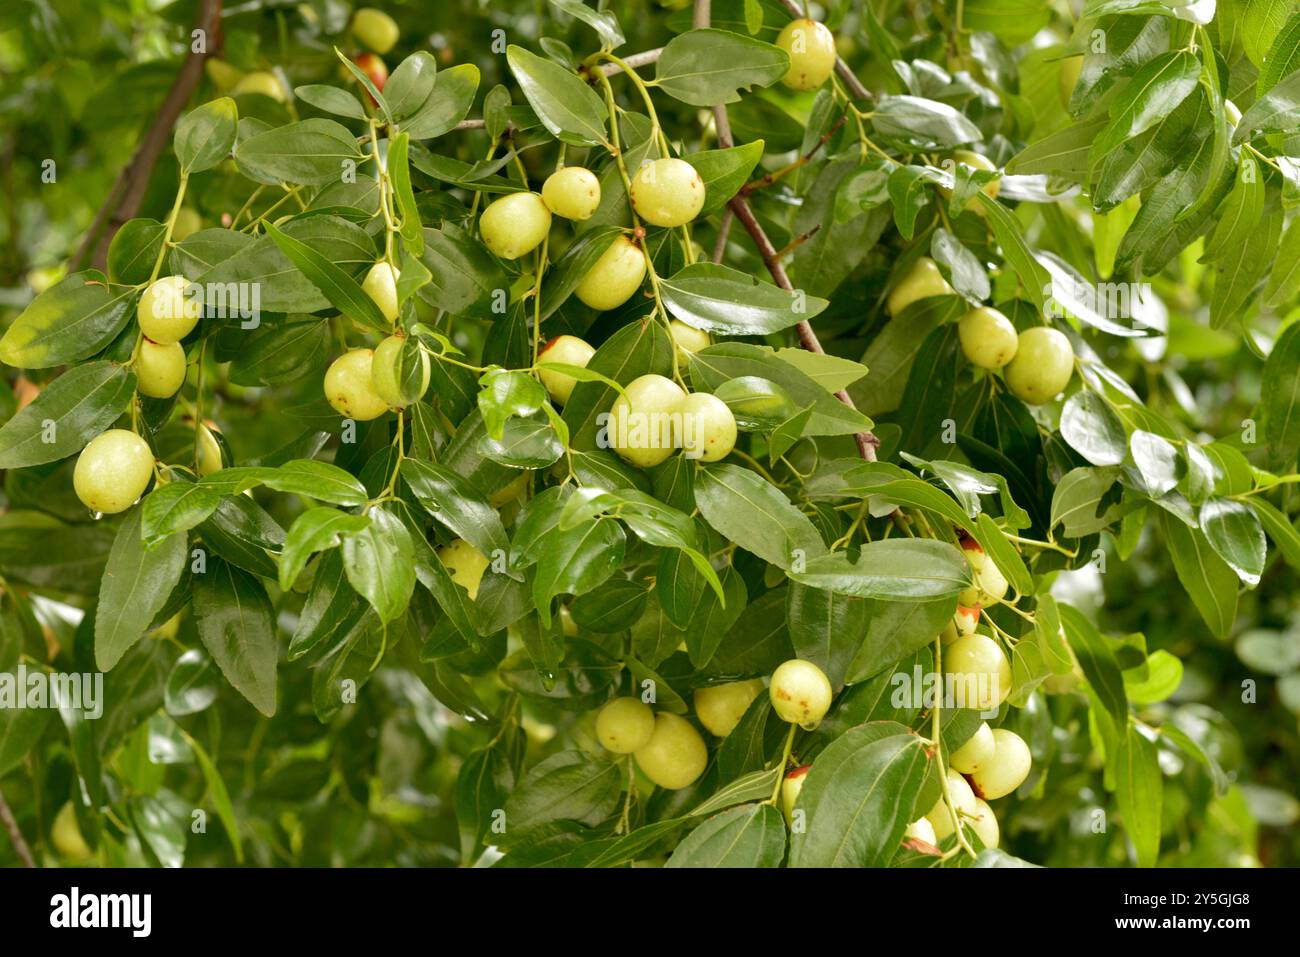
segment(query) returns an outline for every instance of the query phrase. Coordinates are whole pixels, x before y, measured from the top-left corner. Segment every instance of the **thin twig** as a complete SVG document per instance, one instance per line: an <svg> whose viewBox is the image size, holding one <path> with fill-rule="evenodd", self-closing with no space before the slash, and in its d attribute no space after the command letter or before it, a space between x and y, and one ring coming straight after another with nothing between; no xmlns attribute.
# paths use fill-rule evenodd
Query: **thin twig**
<svg viewBox="0 0 1300 957"><path fill-rule="evenodd" d="M121 171L72 261L71 268L80 268L92 247L96 249L92 262L98 269L104 267L110 242L118 229L138 213L146 193L155 163L171 136L174 125L198 84L206 57L217 52L220 45L219 31L221 0L203 0L196 26L206 33L204 53L191 50L179 71L167 96L128 164Z"/></svg>
<svg viewBox="0 0 1300 957"><path fill-rule="evenodd" d="M712 262L716 264L720 263L724 257L731 226L734 220L734 212L728 207L723 210L722 219L719 225L718 233L712 255Z"/></svg>
<svg viewBox="0 0 1300 957"><path fill-rule="evenodd" d="M786 166L768 173L760 178L745 184L740 191L741 196L746 196L773 183L810 162L825 143L829 141L847 120L847 113L841 115L838 119L818 140L808 151Z"/></svg>
<svg viewBox="0 0 1300 957"><path fill-rule="evenodd" d="M4 796L0 792L0 822L8 834L19 859L25 867L32 868L37 867L30 849Z"/></svg>
<svg viewBox="0 0 1300 957"><path fill-rule="evenodd" d="M731 199L728 206L750 235L775 283L783 289L793 292L794 288L784 268L779 255L743 195L738 194ZM719 105L714 108L715 125L720 147L731 148L734 144L725 106ZM801 347L810 352L823 354L824 350L810 324L804 319L795 326ZM861 456L864 460L874 462L880 442L872 432L856 432L855 439ZM695 0L694 27L700 28L709 26L710 0ZM856 409L854 402L845 390L834 393L836 398L852 409Z"/></svg>

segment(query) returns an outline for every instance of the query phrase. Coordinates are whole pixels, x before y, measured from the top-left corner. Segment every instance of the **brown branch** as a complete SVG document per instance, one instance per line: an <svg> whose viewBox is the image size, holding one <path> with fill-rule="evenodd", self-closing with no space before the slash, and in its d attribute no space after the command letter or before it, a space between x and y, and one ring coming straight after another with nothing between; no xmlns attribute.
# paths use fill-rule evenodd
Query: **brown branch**
<svg viewBox="0 0 1300 957"><path fill-rule="evenodd" d="M847 119L847 114L842 114L838 119L818 140L808 151L786 166L767 174L759 179L745 184L740 191L740 195L746 196L773 183L810 162L821 148L843 126Z"/></svg>
<svg viewBox="0 0 1300 957"><path fill-rule="evenodd" d="M855 99L874 100L874 96L861 82L852 70L842 58L836 57L835 71ZM804 17L804 12L800 5L792 0L781 0L782 4L793 18L800 19Z"/></svg>
<svg viewBox="0 0 1300 957"><path fill-rule="evenodd" d="M728 206L750 235L775 283L784 290L793 292L794 288L783 266L780 256L755 216L745 196L737 193L729 202ZM715 125L720 147L731 148L734 144L725 105L714 106ZM813 353L824 354L824 350L810 324L802 319L795 326L801 347ZM878 439L872 432L859 432L855 437L861 457L867 461L877 461L876 451L880 444ZM709 25L710 0L695 0L694 26L698 29ZM857 408L846 390L835 392L836 398L852 409Z"/></svg>
<svg viewBox="0 0 1300 957"><path fill-rule="evenodd" d="M36 864L30 849L4 796L0 792L0 822L7 832L19 859L24 867L35 868Z"/></svg>
<svg viewBox="0 0 1300 957"><path fill-rule="evenodd" d="M128 164L121 171L71 263L70 268L80 268L91 248L96 248L92 262L97 268L104 269L109 245L117 230L139 212L157 159L170 139L173 127L198 84L206 57L215 54L219 48L221 0L203 0L196 27L206 33L205 51L200 54L191 50L179 71L167 96Z"/></svg>

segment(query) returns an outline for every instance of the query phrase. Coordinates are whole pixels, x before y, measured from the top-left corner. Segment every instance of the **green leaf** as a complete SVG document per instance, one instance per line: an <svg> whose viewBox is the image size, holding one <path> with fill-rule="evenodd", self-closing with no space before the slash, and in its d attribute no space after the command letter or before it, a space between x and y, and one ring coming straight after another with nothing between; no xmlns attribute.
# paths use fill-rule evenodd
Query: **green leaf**
<svg viewBox="0 0 1300 957"><path fill-rule="evenodd" d="M11 418L0 430L0 469L16 469L59 460L80 451L89 441L112 425L130 403L135 387L135 376L115 363L103 361L83 364L69 370L46 387L34 401Z"/></svg>
<svg viewBox="0 0 1300 957"><path fill-rule="evenodd" d="M1104 156L1125 141L1142 133L1170 114L1197 86L1201 70L1200 60L1187 50L1159 55L1139 69L1112 108L1110 122L1097 137L1092 152L1094 157Z"/></svg>
<svg viewBox="0 0 1300 957"><path fill-rule="evenodd" d="M437 76L437 61L431 52L420 50L406 57L393 71L384 86L383 94L392 117L399 123L417 114L434 90Z"/></svg>
<svg viewBox="0 0 1300 957"><path fill-rule="evenodd" d="M789 569L798 562L824 554L827 548L812 523L776 488L753 471L729 464L716 464L700 467L695 480L695 502L706 521L724 537L779 568Z"/></svg>
<svg viewBox="0 0 1300 957"><path fill-rule="evenodd" d="M145 547L151 549L174 534L194 528L209 518L219 505L223 495L221 490L205 485L182 481L174 481L154 488L143 500L141 510L141 535Z"/></svg>
<svg viewBox="0 0 1300 957"><path fill-rule="evenodd" d="M1060 431L1065 441L1089 462L1097 466L1117 466L1123 462L1127 453L1127 435L1118 417L1100 395L1089 390L1082 390L1068 397L1061 414Z"/></svg>
<svg viewBox="0 0 1300 957"><path fill-rule="evenodd" d="M107 266L109 278L113 282L136 285L148 283L163 246L166 229L164 224L153 219L135 218L124 224L113 237L108 250Z"/></svg>
<svg viewBox="0 0 1300 957"><path fill-rule="evenodd" d="M348 580L359 594L368 601L384 624L396 620L407 608L416 580L414 548L407 527L390 511L382 506L368 511L369 521L363 529L343 537L341 551Z"/></svg>
<svg viewBox="0 0 1300 957"><path fill-rule="evenodd" d="M1121 673L1110 643L1085 616L1072 606L1058 603L1061 620L1068 641L1092 690L1102 704L1114 727L1117 731L1126 727L1128 722L1128 702Z"/></svg>
<svg viewBox="0 0 1300 957"><path fill-rule="evenodd" d="M238 110L234 100L229 97L221 97L191 110L177 124L174 140L176 156L184 175L211 169L227 158L236 141L238 122Z"/></svg>
<svg viewBox="0 0 1300 957"><path fill-rule="evenodd" d="M616 807L622 788L623 774L620 766L607 758L593 756L574 749L551 755L531 769L507 800L504 811L509 833L512 837L553 821L575 821L592 826L599 824Z"/></svg>
<svg viewBox="0 0 1300 957"><path fill-rule="evenodd" d="M153 549L146 549L141 539L141 511L132 510L118 529L99 590L99 599L95 614L95 658L98 669L110 671L142 637L152 624L180 579L188 556L187 537L182 534L175 535Z"/></svg>
<svg viewBox="0 0 1300 957"><path fill-rule="evenodd" d="M269 180L311 185L325 185L340 180L348 164L360 163L362 156L353 134L336 121L320 118L314 118L268 130L242 141L234 150L235 159L245 168Z"/></svg>
<svg viewBox="0 0 1300 957"><path fill-rule="evenodd" d="M923 601L954 596L968 583L969 573L964 559L955 547L944 542L916 539L894 539L866 543L856 559L841 551L810 558L801 569L791 569L788 573L792 579L810 586L845 595L903 601Z"/></svg>
<svg viewBox="0 0 1300 957"><path fill-rule="evenodd" d="M1236 573L1215 551L1200 530L1189 528L1176 518L1162 510L1160 514L1161 525L1176 572L1186 591L1213 634L1219 637L1226 637L1231 633L1236 614L1239 583Z"/></svg>
<svg viewBox="0 0 1300 957"><path fill-rule="evenodd" d="M300 514L289 530L279 560L279 583L282 590L288 591L314 553L338 547L344 538L364 531L370 521L365 515L351 515L331 508L315 507Z"/></svg>
<svg viewBox="0 0 1300 957"><path fill-rule="evenodd" d="M846 435L868 430L872 427L871 419L837 399L823 385L770 348L741 342L717 343L691 356L689 369L691 384L696 390L714 392L729 380L750 377L769 380L777 384L798 408L813 407L803 434L812 436L829 435Z"/></svg>
<svg viewBox="0 0 1300 957"><path fill-rule="evenodd" d="M1281 80L1245 111L1232 136L1232 145L1238 145L1247 141L1256 133L1286 132L1300 126L1300 69Z"/></svg>
<svg viewBox="0 0 1300 957"><path fill-rule="evenodd" d="M1253 587L1259 583L1266 559L1266 546L1263 528L1255 512L1246 504L1231 499L1213 498L1202 504L1199 517L1200 526L1210 544L1246 585Z"/></svg>
<svg viewBox="0 0 1300 957"><path fill-rule="evenodd" d="M1156 746L1133 725L1128 725L1114 757L1116 798L1126 831L1134 846L1138 867L1153 867L1157 863L1161 831L1162 799L1162 781Z"/></svg>
<svg viewBox="0 0 1300 957"><path fill-rule="evenodd" d="M875 723L851 729L833 741L815 760L797 802L796 811L805 811L808 818L805 828L792 834L789 867L875 867L887 865L897 850L904 831L915 815L914 804L930 765L921 737L908 733L891 733L892 723Z"/></svg>
<svg viewBox="0 0 1300 957"><path fill-rule="evenodd" d="M763 155L765 144L761 138L732 148L702 151L682 157L695 168L705 185L705 200L699 215L705 216L722 208L744 186Z"/></svg>
<svg viewBox="0 0 1300 957"><path fill-rule="evenodd" d="M1264 366L1261 384L1260 406L1264 435L1271 444L1284 451L1289 451L1293 459L1296 448L1300 448L1300 324L1294 323L1286 327L1275 343ZM0 430L0 440L5 432Z"/></svg>
<svg viewBox="0 0 1300 957"><path fill-rule="evenodd" d="M593 9L579 0L549 0L553 6L580 20L596 31L600 38L604 50L614 50L625 42L624 34L614 13L605 9Z"/></svg>
<svg viewBox="0 0 1300 957"><path fill-rule="evenodd" d="M696 263L659 282L660 294L669 312L688 325L709 332L725 335L763 335L780 331L819 314L829 305L828 301L799 292L789 293L772 284L759 281L747 274L729 267L708 263Z"/></svg>
<svg viewBox="0 0 1300 957"><path fill-rule="evenodd" d="M402 124L412 140L421 140L435 138L453 130L467 115L473 103L480 80L480 70L474 63L463 63L438 72L432 91L418 110Z"/></svg>
<svg viewBox="0 0 1300 957"><path fill-rule="evenodd" d="M390 332L392 327L374 302L348 273L310 245L294 238L271 223L265 224L267 233L279 248L335 307L350 319L384 333Z"/></svg>
<svg viewBox="0 0 1300 957"><path fill-rule="evenodd" d="M950 105L926 98L908 95L898 96L887 95L878 99L871 116L872 125L883 135L920 148L951 148L981 141L984 136L973 123Z"/></svg>
<svg viewBox="0 0 1300 957"><path fill-rule="evenodd" d="M780 811L771 804L755 803L732 808L706 820L680 842L664 867L671 868L735 868L778 867L786 853L786 825Z"/></svg>
<svg viewBox="0 0 1300 957"><path fill-rule="evenodd" d="M208 559L206 572L195 576L193 608L200 639L228 682L263 714L269 717L275 713L278 651L272 606L263 585L249 573L213 555Z"/></svg>
<svg viewBox="0 0 1300 957"><path fill-rule="evenodd" d="M563 142L577 146L596 146L605 142L608 112L599 95L572 72L517 45L507 47L507 61L527 100L548 131Z"/></svg>
<svg viewBox="0 0 1300 957"><path fill-rule="evenodd" d="M193 751L202 772L215 809L231 844L237 864L243 862L242 843L228 790L214 762L205 749L189 734L178 728L180 733Z"/></svg>
<svg viewBox="0 0 1300 957"><path fill-rule="evenodd" d="M509 542L499 514L468 480L451 469L407 457L401 465L401 476L420 503L430 515L487 556L509 551Z"/></svg>
<svg viewBox="0 0 1300 957"><path fill-rule="evenodd" d="M1295 570L1300 571L1300 533L1287 517L1274 506L1261 498L1255 496L1250 503L1261 523L1278 548L1286 562Z"/></svg>
<svg viewBox="0 0 1300 957"><path fill-rule="evenodd" d="M101 350L120 333L133 314L137 290L131 287L107 285L101 274L92 270L72 274L39 295L16 318L0 340L0 360L8 365L28 369L41 369L79 361Z"/></svg>
<svg viewBox="0 0 1300 957"><path fill-rule="evenodd" d="M312 84L295 87L294 92L296 97L316 108L326 112L352 119L364 120L366 116L365 109L354 94L334 86Z"/></svg>
<svg viewBox="0 0 1300 957"><path fill-rule="evenodd" d="M423 252L423 239L421 219L412 186L408 154L409 144L409 135L403 131L390 141L387 162L388 173L391 179L401 221L400 233L408 250L415 256L421 256Z"/></svg>
<svg viewBox="0 0 1300 957"><path fill-rule="evenodd" d="M755 86L768 87L780 80L790 70L790 57L783 49L751 37L722 30L708 28L692 30L674 37L663 50L657 63L654 84L676 99L694 106L709 107L740 101L740 90L748 90Z"/></svg>

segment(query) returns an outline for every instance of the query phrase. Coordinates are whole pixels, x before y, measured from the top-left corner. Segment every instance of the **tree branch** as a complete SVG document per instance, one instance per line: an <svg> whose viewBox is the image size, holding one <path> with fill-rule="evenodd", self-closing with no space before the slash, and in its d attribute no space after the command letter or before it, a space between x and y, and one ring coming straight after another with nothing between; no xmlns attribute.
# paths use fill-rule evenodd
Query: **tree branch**
<svg viewBox="0 0 1300 957"><path fill-rule="evenodd" d="M171 137L172 128L198 84L206 57L217 52L220 46L220 22L221 0L202 0L196 28L206 33L205 51L199 54L191 49L163 103L128 164L122 169L70 265L70 270L80 268L92 247L96 249L91 263L97 268L104 269L109 245L117 230L139 212L157 159Z"/></svg>
<svg viewBox="0 0 1300 957"><path fill-rule="evenodd" d="M779 255L757 219L743 194L738 194L729 201L728 207L750 235L775 283L786 291L794 291ZM725 105L714 106L715 125L720 147L730 149L734 144ZM795 324L801 348L822 355L824 350L810 324L804 319ZM859 432L855 437L861 457L867 461L877 461L876 451L880 444L878 439L872 432ZM694 26L698 29L709 25L710 0L695 0ZM849 408L856 409L854 402L844 389L834 395Z"/></svg>
<svg viewBox="0 0 1300 957"><path fill-rule="evenodd" d="M24 867L35 868L36 866L33 856L16 821L10 808L2 793L0 793L0 822L8 834L18 857Z"/></svg>

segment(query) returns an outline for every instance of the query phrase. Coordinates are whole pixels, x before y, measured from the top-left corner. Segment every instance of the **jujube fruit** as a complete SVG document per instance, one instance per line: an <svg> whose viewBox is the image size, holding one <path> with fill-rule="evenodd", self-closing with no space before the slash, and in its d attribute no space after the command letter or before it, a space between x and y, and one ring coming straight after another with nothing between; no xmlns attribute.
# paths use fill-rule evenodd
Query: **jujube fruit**
<svg viewBox="0 0 1300 957"><path fill-rule="evenodd" d="M705 198L705 187L702 179L691 163L675 158L663 158L645 164L635 174L631 183L631 197L633 208L639 217L651 225L669 228L680 226L692 221L702 209Z"/></svg>
<svg viewBox="0 0 1300 957"><path fill-rule="evenodd" d="M990 806L983 800L976 798L974 814L969 818L965 822L978 836L986 848L996 848L1000 840L1000 831L996 816Z"/></svg>
<svg viewBox="0 0 1300 957"><path fill-rule="evenodd" d="M613 753L624 754L632 753L644 747L651 739L655 726L655 717L651 708L635 697L620 697L608 702L598 713L596 719L596 735L602 746Z"/></svg>
<svg viewBox="0 0 1300 957"><path fill-rule="evenodd" d="M888 313L896 316L912 303L926 298L956 294L942 274L934 260L928 257L921 257L891 291L886 304Z"/></svg>
<svg viewBox="0 0 1300 957"><path fill-rule="evenodd" d="M144 492L154 473L154 456L148 444L136 433L122 429L110 429L90 441L80 454L74 469L74 489L81 501L93 511L103 514L119 513L130 507Z"/></svg>
<svg viewBox="0 0 1300 957"><path fill-rule="evenodd" d="M794 810L811 765L804 765L788 772L782 781L781 798L781 807L788 826L792 826Z"/></svg>
<svg viewBox="0 0 1300 957"><path fill-rule="evenodd" d="M1012 393L1027 403L1036 405L1048 402L1065 389L1072 377L1074 366L1074 354L1069 339L1058 330L1038 325L1020 334L1016 354L1004 371L1005 380Z"/></svg>
<svg viewBox="0 0 1300 957"><path fill-rule="evenodd" d="M447 545L437 549L436 554L441 562L448 570L453 581L466 589L471 600L476 599L481 580L490 563L489 559L476 547L462 539L457 539Z"/></svg>
<svg viewBox="0 0 1300 957"><path fill-rule="evenodd" d="M797 658L788 660L779 666L772 675L769 691L770 699L777 714L784 721L797 724L806 729L814 728L828 712L833 696L833 689L825 673L813 662Z"/></svg>
<svg viewBox="0 0 1300 957"><path fill-rule="evenodd" d="M986 635L975 634L958 639L943 650L944 685L954 697L958 707L987 711L999 705L1010 692L1011 680L1010 666L1004 653L996 641Z"/></svg>
<svg viewBox="0 0 1300 957"><path fill-rule="evenodd" d="M668 458L676 448L676 428L686 393L674 382L664 376L649 374L637 378L625 387L625 394L616 399L607 418L606 433L610 446L627 462L641 468L653 467Z"/></svg>
<svg viewBox="0 0 1300 957"><path fill-rule="evenodd" d="M703 772L707 764L707 749L699 732L686 720L674 714L661 712L656 715L653 732L648 742L634 752L636 763L647 777L658 786L670 790L682 789L694 782Z"/></svg>
<svg viewBox="0 0 1300 957"><path fill-rule="evenodd" d="M754 699L764 691L761 679L750 680L703 687L695 690L693 697L695 712L701 723L709 732L719 737L726 737L737 725Z"/></svg>
<svg viewBox="0 0 1300 957"><path fill-rule="evenodd" d="M1010 362L1015 355L1018 347L1018 337L1015 327L1007 317L998 310L986 307L969 310L958 323L959 340L964 356L975 366L986 369L998 369Z"/></svg>
<svg viewBox="0 0 1300 957"><path fill-rule="evenodd" d="M619 234L577 285L575 292L580 301L592 308L603 311L615 309L632 297L641 286L647 271L645 252L627 236Z"/></svg>
<svg viewBox="0 0 1300 957"><path fill-rule="evenodd" d="M75 807L69 802L62 806L56 816L51 829L51 839L55 849L62 858L71 862L83 862L92 857L93 851L85 841L76 818Z"/></svg>
<svg viewBox="0 0 1300 957"><path fill-rule="evenodd" d="M695 328L677 319L673 319L670 323L670 333L676 349L679 363L685 364L690 356L711 345L713 340L709 333Z"/></svg>
<svg viewBox="0 0 1300 957"><path fill-rule="evenodd" d="M950 767L946 772L946 783L953 806L960 816L963 812L968 815L976 811L976 798L969 784L964 777ZM952 816L942 794L935 804L925 816L934 829L936 840L936 844L954 833Z"/></svg>
<svg viewBox="0 0 1300 957"><path fill-rule="evenodd" d="M555 171L543 184L542 199L553 214L574 221L585 221L594 214L601 201L601 191L599 179L589 170L583 167L571 166Z"/></svg>
<svg viewBox="0 0 1300 957"><path fill-rule="evenodd" d="M374 353L371 349L353 349L336 359L328 368L324 378L324 392L331 406L343 416L359 421L373 420L388 411L390 407L374 390L372 382L372 368Z"/></svg>
<svg viewBox="0 0 1300 957"><path fill-rule="evenodd" d="M412 346L410 341L405 335L394 335L385 338L375 349L371 367L371 382L374 393L390 408L403 408L420 399L428 389L431 373L431 364L429 355L421 349Z"/></svg>
<svg viewBox="0 0 1300 957"><path fill-rule="evenodd" d="M960 747L949 755L949 766L963 774L971 774L993 757L996 741L992 730L987 723L982 722L974 734Z"/></svg>
<svg viewBox="0 0 1300 957"><path fill-rule="evenodd" d="M177 343L192 331L201 316L201 305L197 297L187 292L190 286L184 276L175 275L157 279L147 287L137 305L137 320L141 330L147 338L158 344Z"/></svg>
<svg viewBox="0 0 1300 957"><path fill-rule="evenodd" d="M362 282L362 289L375 304L388 322L395 322L399 315L397 284L400 272L385 260L371 266Z"/></svg>
<svg viewBox="0 0 1300 957"><path fill-rule="evenodd" d="M287 99L285 89L277 77L272 73L264 71L256 71L247 74L238 80L230 91L232 96L239 96L247 94L260 94L271 98L279 102L283 102Z"/></svg>
<svg viewBox="0 0 1300 957"><path fill-rule="evenodd" d="M1011 793L1026 780L1032 765L1032 757L1027 745L1020 736L1008 729L993 729L994 753L970 776L970 780L978 795L986 800L993 800Z"/></svg>
<svg viewBox="0 0 1300 957"><path fill-rule="evenodd" d="M396 44L400 37L400 28L394 19L386 13L377 9L365 7L355 10L351 26L353 34L362 45L381 55L388 53Z"/></svg>
<svg viewBox="0 0 1300 957"><path fill-rule="evenodd" d="M547 370L545 364L562 364L585 368L595 353L595 349L582 338L565 334L554 338L540 351L538 358L538 377L553 401L561 405L567 402L577 382L575 378L563 372Z"/></svg>
<svg viewBox="0 0 1300 957"><path fill-rule="evenodd" d="M738 435L736 422L733 414L727 404L712 394L696 392L688 395L681 405L683 437L683 448L686 455L704 462L716 462L727 456L734 448Z"/></svg>
<svg viewBox="0 0 1300 957"><path fill-rule="evenodd" d="M184 349L178 342L162 344L154 342L147 338L142 338L136 356L135 369L137 377L137 387L141 394L154 398L167 398L176 394L183 384L186 373L186 359Z"/></svg>
<svg viewBox="0 0 1300 957"><path fill-rule="evenodd" d="M816 89L826 82L834 71L837 58L834 35L823 23L809 19L796 19L787 24L778 35L776 44L789 54L791 66L782 80L784 85L794 90L805 91Z"/></svg>
<svg viewBox="0 0 1300 957"><path fill-rule="evenodd" d="M484 210L479 225L483 241L494 254L503 259L514 260L532 251L547 237L553 216L540 195L532 192L517 192L497 199Z"/></svg>

